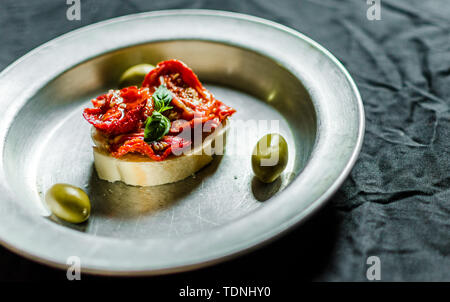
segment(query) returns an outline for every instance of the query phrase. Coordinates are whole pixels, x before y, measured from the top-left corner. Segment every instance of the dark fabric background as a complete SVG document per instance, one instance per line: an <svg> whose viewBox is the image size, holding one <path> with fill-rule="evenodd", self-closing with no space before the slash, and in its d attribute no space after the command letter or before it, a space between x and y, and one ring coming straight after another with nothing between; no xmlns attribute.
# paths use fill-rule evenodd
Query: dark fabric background
<svg viewBox="0 0 450 302"><path fill-rule="evenodd" d="M298 0L294 1L244 0L225 1L193 0L138 1L82 0L82 20L69 22L66 18L66 0L42 0L38 1L0 0L0 70L40 44L76 28L117 16L146 11L182 8L202 8L226 10L250 14L269 19L291 27L309 36L327 48L342 61L356 81L364 101L366 116L366 128L365 139L361 154L349 178L328 205L310 220L284 237L261 249L231 261L201 270L169 276L157 277L150 280L271 280L287 278L297 280L342 281L366 281L367 256L380 256L382 281L450 281L450 182L449 140L450 118L449 109L450 87L450 2L446 0L382 0L381 21L368 21L366 17L367 4L365 0ZM31 262L0 247L0 280L22 280L65 279L65 272L53 269ZM100 277L83 276L87 279L104 279Z"/></svg>

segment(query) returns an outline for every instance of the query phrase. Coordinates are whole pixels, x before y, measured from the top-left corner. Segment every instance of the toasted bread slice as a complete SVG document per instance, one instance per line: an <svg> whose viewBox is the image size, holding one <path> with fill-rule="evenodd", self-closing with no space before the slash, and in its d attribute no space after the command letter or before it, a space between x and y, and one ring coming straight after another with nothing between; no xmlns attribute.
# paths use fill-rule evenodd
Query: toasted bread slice
<svg viewBox="0 0 450 302"><path fill-rule="evenodd" d="M98 132L94 129L92 132L92 138L96 146L93 147L94 159L95 167L99 177L110 182L121 181L129 185L138 186L153 186L176 182L186 178L199 170L212 161L214 150L223 148L226 132L228 128L228 122L225 120L222 125L205 138L201 144L178 156L172 155L162 161L155 161L145 156L137 154L127 154L119 158L112 157L102 146L102 143Z"/></svg>

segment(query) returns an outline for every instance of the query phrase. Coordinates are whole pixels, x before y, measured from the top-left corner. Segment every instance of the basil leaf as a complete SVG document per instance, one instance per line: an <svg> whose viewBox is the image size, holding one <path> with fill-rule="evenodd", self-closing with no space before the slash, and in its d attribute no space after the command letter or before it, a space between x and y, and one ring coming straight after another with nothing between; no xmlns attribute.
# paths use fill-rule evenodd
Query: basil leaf
<svg viewBox="0 0 450 302"><path fill-rule="evenodd" d="M155 110L159 112L163 112L164 111L173 108L169 105L173 98L172 94L167 88L164 84L161 84L153 94L152 97L154 101L155 105Z"/></svg>
<svg viewBox="0 0 450 302"><path fill-rule="evenodd" d="M154 110L153 115L147 118L144 133L144 141L148 143L151 142L156 141L160 139L169 132L170 128L170 123L169 119L160 113Z"/></svg>
<svg viewBox="0 0 450 302"><path fill-rule="evenodd" d="M172 94L163 83L155 91L152 96L155 105L154 110L152 116L148 117L145 124L144 137L144 141L148 143L159 140L165 135L169 132L171 124L169 119L160 113L166 110L173 108L169 105L173 98Z"/></svg>

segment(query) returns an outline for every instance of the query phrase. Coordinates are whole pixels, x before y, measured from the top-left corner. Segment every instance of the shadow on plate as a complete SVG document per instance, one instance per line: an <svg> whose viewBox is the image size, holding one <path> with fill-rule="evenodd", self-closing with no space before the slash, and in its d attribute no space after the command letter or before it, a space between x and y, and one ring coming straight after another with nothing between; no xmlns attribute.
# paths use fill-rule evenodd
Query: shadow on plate
<svg viewBox="0 0 450 302"><path fill-rule="evenodd" d="M251 182L251 188L254 198L259 201L263 202L271 198L277 193L282 190L291 183L294 178L295 178L296 174L292 172L285 172L272 183L264 183L259 180L254 176Z"/></svg>
<svg viewBox="0 0 450 302"><path fill-rule="evenodd" d="M76 224L70 223L58 218L53 214L49 216L44 217L47 219L51 221L61 225L81 232L85 232L87 229L88 225L88 221L82 222L84 223Z"/></svg>
<svg viewBox="0 0 450 302"><path fill-rule="evenodd" d="M282 180L281 177L277 178L274 182L270 183L264 183L259 180L254 176L252 180L251 186L252 188L252 192L254 196L258 201L263 202L267 200L277 193L280 189L282 184Z"/></svg>

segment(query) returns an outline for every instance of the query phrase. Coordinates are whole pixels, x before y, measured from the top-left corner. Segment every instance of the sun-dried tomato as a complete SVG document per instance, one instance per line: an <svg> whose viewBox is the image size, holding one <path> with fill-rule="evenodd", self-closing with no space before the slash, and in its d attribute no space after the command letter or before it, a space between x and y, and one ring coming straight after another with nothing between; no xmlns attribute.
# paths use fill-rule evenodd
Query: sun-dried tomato
<svg viewBox="0 0 450 302"><path fill-rule="evenodd" d="M179 134L186 130L191 130L199 126L203 126L208 122L208 131L212 131L224 120L233 114L236 110L219 101L205 89L192 70L179 60L168 60L160 63L148 73L144 80L141 89L134 86L118 90L112 90L108 93L100 96L92 101L94 108L86 108L83 114L85 119L101 131L106 134L111 154L118 158L129 153L135 153L144 155L156 161L161 161L171 154L184 149L192 144L191 139L183 138ZM145 120L152 115L154 103L151 96L161 84L166 85L173 97L169 105L174 107L164 113L171 121L171 127L169 133L160 140L148 143L144 141L144 134Z"/></svg>
<svg viewBox="0 0 450 302"><path fill-rule="evenodd" d="M159 63L156 68L150 71L145 78L141 87L146 87L153 89L164 83L172 93L174 97L172 101L172 105L182 110L182 118L185 120L191 120L195 117L201 117L206 120L213 118L215 114L214 110L218 110L218 113L222 112L224 114L222 119L234 113L234 109L225 105L219 101L207 90L202 85L193 71L181 61L175 60L170 60Z"/></svg>
<svg viewBox="0 0 450 302"><path fill-rule="evenodd" d="M143 138L143 133L142 136L131 136L127 137L119 144L112 146L111 154L117 158L129 153L138 153L146 156L156 161L161 161L163 160L172 153L176 151L180 153L187 147L191 145L191 141L187 140L177 136L172 136L168 135L163 137L158 143L165 143L167 147L164 148L161 152L157 152L153 149L151 144L146 143Z"/></svg>
<svg viewBox="0 0 450 302"><path fill-rule="evenodd" d="M143 118L144 112L146 110L147 100L150 99L151 95L148 89L139 89L135 86L131 86L120 90L113 90L92 100L93 108L86 108L83 113L84 118L95 127L105 133L112 135L116 135L131 132L138 129Z"/></svg>

